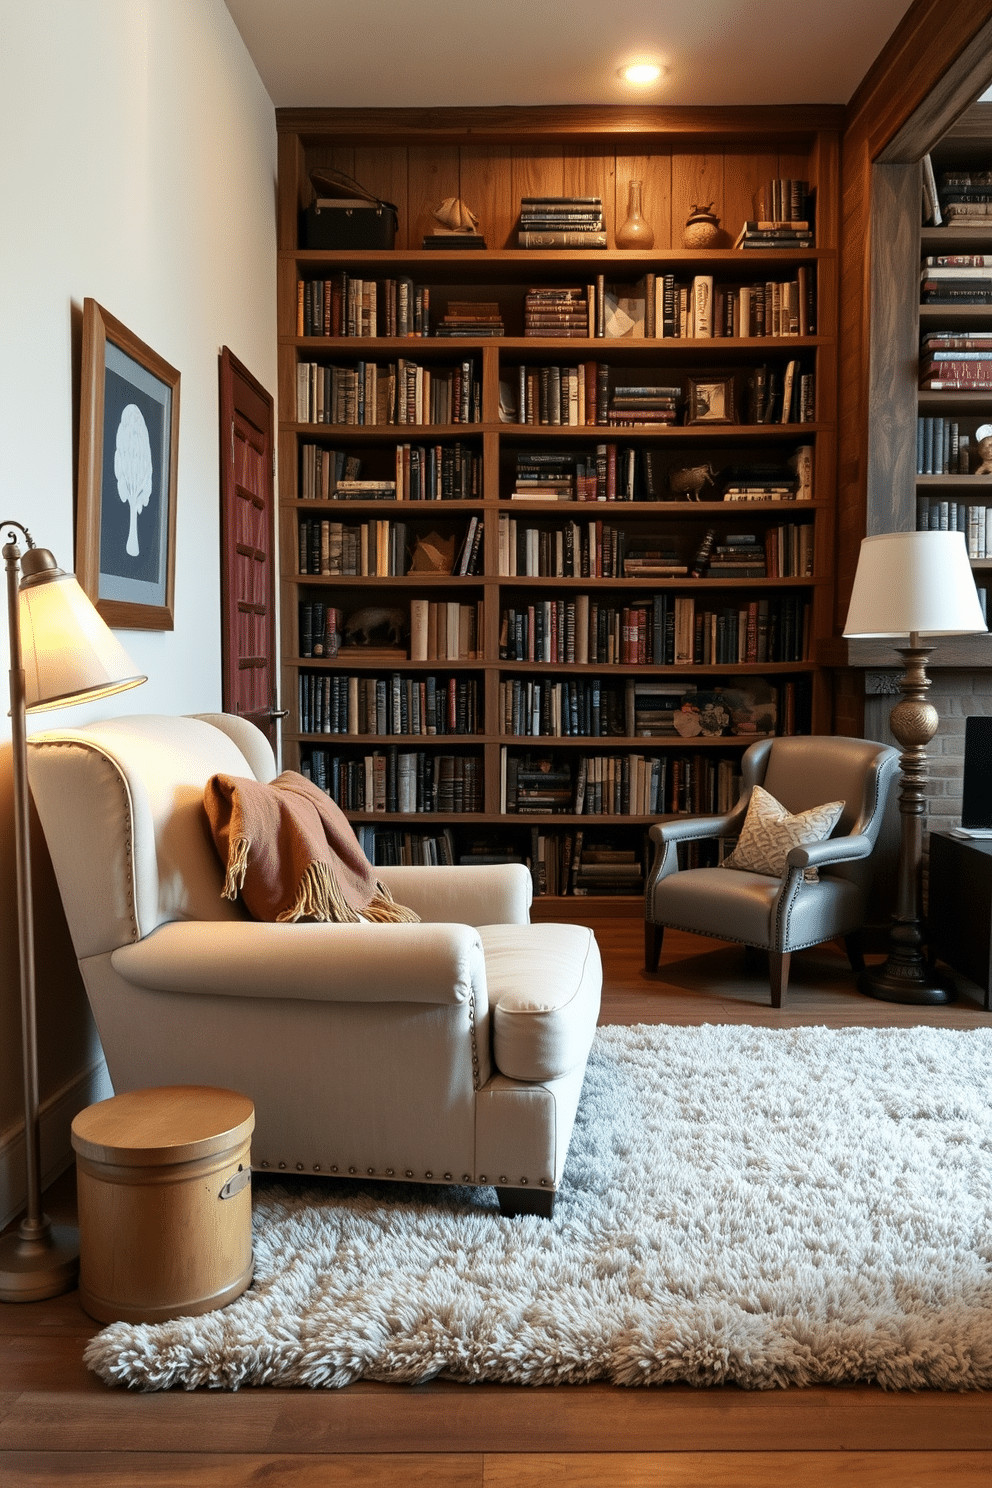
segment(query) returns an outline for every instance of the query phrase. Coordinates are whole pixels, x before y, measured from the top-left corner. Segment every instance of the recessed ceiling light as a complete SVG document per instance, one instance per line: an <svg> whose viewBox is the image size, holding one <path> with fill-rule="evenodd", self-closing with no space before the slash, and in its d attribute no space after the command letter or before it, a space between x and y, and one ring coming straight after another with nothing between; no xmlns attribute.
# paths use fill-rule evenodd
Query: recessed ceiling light
<svg viewBox="0 0 992 1488"><path fill-rule="evenodd" d="M635 85L647 86L659 80L665 71L660 65L653 63L640 62L627 65L619 69L618 75L622 80Z"/></svg>

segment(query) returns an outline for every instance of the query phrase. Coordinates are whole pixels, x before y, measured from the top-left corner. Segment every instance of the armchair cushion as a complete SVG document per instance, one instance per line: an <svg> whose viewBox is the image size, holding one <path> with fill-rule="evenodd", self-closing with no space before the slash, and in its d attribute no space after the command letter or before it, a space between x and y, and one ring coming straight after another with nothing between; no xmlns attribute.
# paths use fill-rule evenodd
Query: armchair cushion
<svg viewBox="0 0 992 1488"><path fill-rule="evenodd" d="M823 841L834 829L844 809L845 801L835 801L811 808L794 815L761 786L755 784L737 845L720 866L780 878L786 869L789 853L795 847ZM803 871L808 881L817 881L816 867L808 867Z"/></svg>
<svg viewBox="0 0 992 1488"><path fill-rule="evenodd" d="M486 975L492 1019L493 1056L499 1072L514 1079L533 1082L557 1079L584 1066L595 1029L599 1010L602 969L595 934L587 927L568 924L539 924L522 926L483 926L479 932L485 952Z"/></svg>
<svg viewBox="0 0 992 1488"><path fill-rule="evenodd" d="M413 911L394 903L388 890L380 884L345 815L329 796L297 772L287 771L267 785L250 778L217 773L207 781L203 800L213 839L226 872L223 896L233 901L239 895L255 920L283 922L303 919L354 923L360 920L412 922L419 918Z"/></svg>

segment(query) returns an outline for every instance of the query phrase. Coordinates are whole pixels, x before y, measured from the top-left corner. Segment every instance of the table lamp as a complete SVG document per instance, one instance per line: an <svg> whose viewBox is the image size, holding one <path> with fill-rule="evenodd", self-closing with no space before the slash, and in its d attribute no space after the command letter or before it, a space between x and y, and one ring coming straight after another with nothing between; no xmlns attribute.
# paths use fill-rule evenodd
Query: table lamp
<svg viewBox="0 0 992 1488"><path fill-rule="evenodd" d="M145 681L72 575L60 570L51 552L36 547L26 527L10 519L0 524L8 537L1 550L6 567L10 653L10 703L21 1020L27 1198L26 1213L18 1228L0 1238L0 1300L26 1302L56 1296L74 1286L78 1267L78 1241L74 1228L53 1225L42 1211L35 979L25 712L57 708L126 690ZM14 530L26 539L27 551L22 555Z"/></svg>
<svg viewBox="0 0 992 1488"><path fill-rule="evenodd" d="M909 1004L942 1004L952 999L953 984L926 964L922 950L922 850L926 787L926 747L938 728L938 710L925 697L930 684L925 665L933 647L926 638L982 632L986 630L962 532L910 531L871 536L863 539L843 636L882 639L908 637L908 644L894 647L903 659L902 698L890 712L890 729L902 751L899 803L901 818L897 902L886 962L863 971L858 980L859 989L877 999Z"/></svg>

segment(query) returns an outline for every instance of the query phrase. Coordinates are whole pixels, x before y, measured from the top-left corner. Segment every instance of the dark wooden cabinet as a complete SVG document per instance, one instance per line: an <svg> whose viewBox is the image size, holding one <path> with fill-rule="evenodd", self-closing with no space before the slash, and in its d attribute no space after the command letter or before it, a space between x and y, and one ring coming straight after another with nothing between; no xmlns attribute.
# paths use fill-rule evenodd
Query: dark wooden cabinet
<svg viewBox="0 0 992 1488"><path fill-rule="evenodd" d="M976 982L983 992L985 1009L992 1007L992 839L961 838L949 831L935 830L930 835L928 922L930 954Z"/></svg>

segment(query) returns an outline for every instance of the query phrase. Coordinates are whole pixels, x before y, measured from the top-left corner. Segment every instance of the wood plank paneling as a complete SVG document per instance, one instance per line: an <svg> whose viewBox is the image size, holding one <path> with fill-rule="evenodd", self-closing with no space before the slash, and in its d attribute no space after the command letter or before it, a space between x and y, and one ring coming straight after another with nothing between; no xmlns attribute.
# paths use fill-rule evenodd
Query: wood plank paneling
<svg viewBox="0 0 992 1488"><path fill-rule="evenodd" d="M511 193L515 208L518 212L521 198L525 196L559 196L564 194L564 168L563 147L559 145L544 147L537 145L530 146L518 145L511 149Z"/></svg>
<svg viewBox="0 0 992 1488"><path fill-rule="evenodd" d="M510 163L505 150L499 147L466 145L461 147L459 154L459 195L479 219L479 227L484 235L488 249L512 248L515 243L517 211L512 199Z"/></svg>
<svg viewBox="0 0 992 1488"><path fill-rule="evenodd" d="M446 198L459 195L459 151L456 145L444 147L410 147L408 154L408 191L404 246L414 249L420 248L424 234L431 231L436 224L432 215L435 208ZM401 220L401 234L405 226Z"/></svg>
<svg viewBox="0 0 992 1488"><path fill-rule="evenodd" d="M777 154L752 155L733 152L726 155L724 164L722 228L727 238L726 247L733 244L744 222L754 216L753 199L756 193L780 172Z"/></svg>
<svg viewBox="0 0 992 1488"><path fill-rule="evenodd" d="M661 251L672 246L672 181L671 156L667 152L647 155L619 154L615 162L614 217L609 229L609 243L614 244L616 227L622 224L626 217L628 202L628 182L633 179L641 179L643 183L642 198L642 214L654 231L654 251Z"/></svg>
<svg viewBox="0 0 992 1488"><path fill-rule="evenodd" d="M676 150L672 156L672 184L671 205L673 246L681 246L684 227L694 205L702 208L709 204L722 221L724 216L723 155L686 153Z"/></svg>

